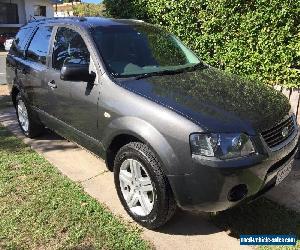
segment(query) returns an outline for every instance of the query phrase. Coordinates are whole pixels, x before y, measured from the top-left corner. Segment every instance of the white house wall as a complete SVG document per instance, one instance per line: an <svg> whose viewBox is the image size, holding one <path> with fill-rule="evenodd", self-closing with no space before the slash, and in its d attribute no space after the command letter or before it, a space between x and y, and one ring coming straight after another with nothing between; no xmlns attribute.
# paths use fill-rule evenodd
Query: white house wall
<svg viewBox="0 0 300 250"><path fill-rule="evenodd" d="M1 3L10 3L17 4L18 8L19 24L0 24L0 28L3 27L19 27L25 24L31 20L33 19L37 19L46 18L44 17L34 16L34 6L37 5L46 6L46 17L49 18L54 17L54 10L53 6L51 2L47 0L0 0Z"/></svg>
<svg viewBox="0 0 300 250"><path fill-rule="evenodd" d="M27 22L33 19L33 17L36 19L44 18L46 17L42 17L34 16L34 6L37 5L46 6L46 16L47 18L54 17L54 10L52 5L49 1L45 0L25 0L25 6L26 18Z"/></svg>
<svg viewBox="0 0 300 250"><path fill-rule="evenodd" d="M45 18L45 17L34 16L34 7L35 5L46 6L46 18L48 18L54 17L54 9L51 1L45 0L0 0L0 3L8 3L17 4L18 10L19 23L13 24L0 24L0 34L12 33L16 33L19 29L20 27L24 25L28 22L35 19Z"/></svg>

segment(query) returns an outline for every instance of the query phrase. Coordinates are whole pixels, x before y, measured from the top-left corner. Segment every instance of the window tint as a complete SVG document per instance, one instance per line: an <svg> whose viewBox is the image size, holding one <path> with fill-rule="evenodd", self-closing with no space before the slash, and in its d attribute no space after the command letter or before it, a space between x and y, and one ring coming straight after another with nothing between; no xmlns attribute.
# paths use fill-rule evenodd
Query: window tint
<svg viewBox="0 0 300 250"><path fill-rule="evenodd" d="M23 53L26 45L31 34L33 30L32 28L22 28L17 34L15 39L12 44L10 52L10 54L17 56L23 56Z"/></svg>
<svg viewBox="0 0 300 250"><path fill-rule="evenodd" d="M60 70L65 62L78 64L82 64L86 65L90 63L90 54L87 48L85 43L80 34L73 30L66 28L59 28L57 32L54 45L53 54L52 65L54 69Z"/></svg>
<svg viewBox="0 0 300 250"><path fill-rule="evenodd" d="M46 58L48 51L49 44L52 30L52 27L40 27L35 34L31 42L27 51L27 58L33 61L38 62L45 64L46 62Z"/></svg>
<svg viewBox="0 0 300 250"><path fill-rule="evenodd" d="M158 72L179 70L191 67L201 62L198 58L174 36L161 29L148 25L133 25L129 26L121 25L113 25L115 26L101 27L94 28L92 34L108 70L115 76L133 76L150 73Z"/></svg>

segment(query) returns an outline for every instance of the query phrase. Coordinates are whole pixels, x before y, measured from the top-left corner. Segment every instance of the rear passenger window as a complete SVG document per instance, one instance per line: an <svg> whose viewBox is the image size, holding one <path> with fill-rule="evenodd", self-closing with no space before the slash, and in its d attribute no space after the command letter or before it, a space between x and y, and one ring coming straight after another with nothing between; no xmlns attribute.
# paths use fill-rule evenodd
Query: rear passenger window
<svg viewBox="0 0 300 250"><path fill-rule="evenodd" d="M46 58L48 53L48 49L50 41L52 31L52 27L48 27L44 26L45 27L40 27L36 32L34 36L31 41L27 51L26 56L29 60L43 64L46 64Z"/></svg>
<svg viewBox="0 0 300 250"><path fill-rule="evenodd" d="M80 34L73 30L66 28L62 27L57 29L57 33L55 39L52 60L52 66L54 69L61 70L65 62L69 62L69 63L89 65L90 61L90 54L86 45L83 39Z"/></svg>
<svg viewBox="0 0 300 250"><path fill-rule="evenodd" d="M12 44L10 51L10 55L11 54L15 56L22 57L24 53L25 48L29 39L31 34L32 34L33 28L22 28L17 34L15 39Z"/></svg>

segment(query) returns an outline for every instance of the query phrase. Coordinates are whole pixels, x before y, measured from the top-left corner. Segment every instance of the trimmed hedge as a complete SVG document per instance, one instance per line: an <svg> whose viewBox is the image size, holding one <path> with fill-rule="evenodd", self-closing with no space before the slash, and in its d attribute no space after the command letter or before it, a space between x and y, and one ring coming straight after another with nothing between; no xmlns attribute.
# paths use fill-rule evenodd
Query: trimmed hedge
<svg viewBox="0 0 300 250"><path fill-rule="evenodd" d="M244 76L271 84L282 84L286 86L300 86L300 71L292 67L300 67L300 0L294 0L104 0L106 7L107 14L113 17L122 18L138 18L164 27L169 31L175 34L198 54L206 62L216 67Z"/></svg>

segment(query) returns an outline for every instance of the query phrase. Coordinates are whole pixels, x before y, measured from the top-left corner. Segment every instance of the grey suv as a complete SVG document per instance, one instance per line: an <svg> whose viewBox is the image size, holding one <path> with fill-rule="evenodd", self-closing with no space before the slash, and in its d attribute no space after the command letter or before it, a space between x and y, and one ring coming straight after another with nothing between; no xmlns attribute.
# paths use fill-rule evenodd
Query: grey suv
<svg viewBox="0 0 300 250"><path fill-rule="evenodd" d="M283 180L291 170L292 162L297 149L298 127L288 101L282 94L263 84L247 81L206 65L176 37L160 28L137 20L121 20L98 18L55 18L31 22L20 30L7 57L7 77L20 126L26 136L31 137L37 136L46 127L79 144L106 160L107 167L114 172L116 189L121 202L129 215L142 225L149 228L157 228L169 220L178 206L184 209L207 211L220 211L250 200L265 192Z"/></svg>

